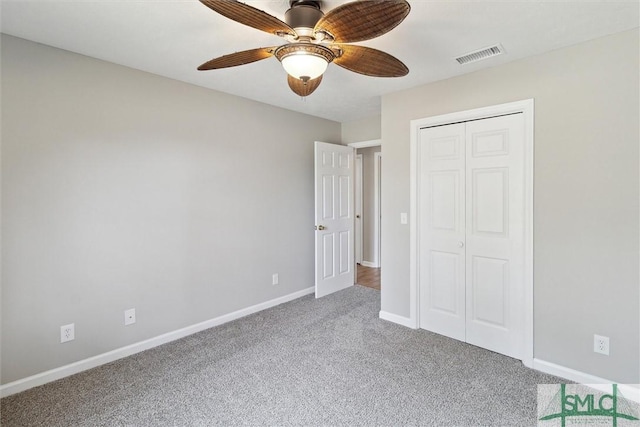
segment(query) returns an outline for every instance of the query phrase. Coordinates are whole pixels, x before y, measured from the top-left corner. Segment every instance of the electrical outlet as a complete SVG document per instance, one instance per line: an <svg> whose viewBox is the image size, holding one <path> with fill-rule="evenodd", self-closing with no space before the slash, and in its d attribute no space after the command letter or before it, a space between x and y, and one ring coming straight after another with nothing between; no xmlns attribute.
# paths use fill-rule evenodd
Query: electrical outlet
<svg viewBox="0 0 640 427"><path fill-rule="evenodd" d="M135 308L133 308L124 311L124 324L125 326L130 325L136 323L136 317Z"/></svg>
<svg viewBox="0 0 640 427"><path fill-rule="evenodd" d="M272 275L272 285L278 285L279 283L279 275L280 274L276 273Z"/></svg>
<svg viewBox="0 0 640 427"><path fill-rule="evenodd" d="M609 355L609 337L594 335L594 352L606 355Z"/></svg>
<svg viewBox="0 0 640 427"><path fill-rule="evenodd" d="M75 338L75 327L73 323L72 324L64 325L60 327L60 342L63 343L74 340Z"/></svg>

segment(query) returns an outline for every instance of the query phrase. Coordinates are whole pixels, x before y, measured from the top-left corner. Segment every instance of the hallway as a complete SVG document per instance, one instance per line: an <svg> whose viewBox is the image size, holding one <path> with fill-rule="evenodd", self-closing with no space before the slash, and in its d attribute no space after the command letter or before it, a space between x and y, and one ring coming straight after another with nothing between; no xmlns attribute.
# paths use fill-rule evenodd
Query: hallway
<svg viewBox="0 0 640 427"><path fill-rule="evenodd" d="M362 286L368 287L373 289L380 290L380 272L381 268L376 268L366 267L359 264L357 266L357 278L356 283Z"/></svg>

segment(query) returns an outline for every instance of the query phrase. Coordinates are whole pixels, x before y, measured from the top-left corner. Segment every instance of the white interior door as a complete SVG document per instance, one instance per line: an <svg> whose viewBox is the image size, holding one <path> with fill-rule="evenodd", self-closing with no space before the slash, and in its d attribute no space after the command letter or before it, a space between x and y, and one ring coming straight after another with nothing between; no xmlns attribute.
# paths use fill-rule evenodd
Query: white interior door
<svg viewBox="0 0 640 427"><path fill-rule="evenodd" d="M354 149L350 147L320 142L315 142L315 149L315 254L316 258L315 271L315 294L318 298L353 285L355 280L354 245Z"/></svg>
<svg viewBox="0 0 640 427"><path fill-rule="evenodd" d="M521 359L523 349L524 271L524 125L522 113L470 122L466 124L467 153L466 158L467 204L466 227L466 341L499 353Z"/></svg>
<svg viewBox="0 0 640 427"><path fill-rule="evenodd" d="M465 124L452 125L422 129L420 133L420 149L421 174L419 181L421 220L419 243L421 249L419 263L421 289L420 294L420 327L459 340L465 341L465 200Z"/></svg>
<svg viewBox="0 0 640 427"><path fill-rule="evenodd" d="M524 121L521 113L506 116L422 129L419 136L421 173L419 177L420 245L419 273L420 299L420 327L516 358L521 358L523 353L524 273Z"/></svg>

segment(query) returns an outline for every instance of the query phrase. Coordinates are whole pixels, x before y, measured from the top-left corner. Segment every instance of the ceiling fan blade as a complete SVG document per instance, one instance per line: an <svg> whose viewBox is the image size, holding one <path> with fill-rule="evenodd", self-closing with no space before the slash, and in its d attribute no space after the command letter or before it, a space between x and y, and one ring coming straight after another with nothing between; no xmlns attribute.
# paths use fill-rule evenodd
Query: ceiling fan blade
<svg viewBox="0 0 640 427"><path fill-rule="evenodd" d="M391 55L379 50L362 46L354 45L337 45L343 52L341 56L335 59L333 63L351 71L368 76L379 77L401 77L407 75L409 71L405 64Z"/></svg>
<svg viewBox="0 0 640 427"><path fill-rule="evenodd" d="M322 80L322 75L314 79L309 80L305 82L290 75L287 75L288 83L293 92L297 94L302 97L306 97L315 91L320 84Z"/></svg>
<svg viewBox="0 0 640 427"><path fill-rule="evenodd" d="M337 7L331 10L319 20L314 29L314 33L321 32L328 32L337 43L351 43L371 39L386 33L401 23L411 10L408 2L404 0L358 0Z"/></svg>
<svg viewBox="0 0 640 427"><path fill-rule="evenodd" d="M233 0L199 0L206 6L224 16L232 20L269 33L282 36L287 34L296 35L296 33L289 25L277 18L265 12L243 3Z"/></svg>
<svg viewBox="0 0 640 427"><path fill-rule="evenodd" d="M252 49L222 56L211 60L204 63L198 67L198 70L208 70L232 67L246 64L261 60L273 56L273 53L277 47L264 47L262 48Z"/></svg>

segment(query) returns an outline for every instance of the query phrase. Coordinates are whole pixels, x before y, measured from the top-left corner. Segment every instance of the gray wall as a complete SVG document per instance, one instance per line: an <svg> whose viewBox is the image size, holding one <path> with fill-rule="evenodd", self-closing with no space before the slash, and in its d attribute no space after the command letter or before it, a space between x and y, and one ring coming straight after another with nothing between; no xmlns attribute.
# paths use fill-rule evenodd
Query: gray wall
<svg viewBox="0 0 640 427"><path fill-rule="evenodd" d="M3 35L2 40L2 380L3 384L313 286L313 140L340 142L341 124L257 103ZM76 341L59 344L59 326L75 322ZM123 310L133 307L137 309L137 324L123 327ZM280 274L280 285L271 286L271 274Z"/></svg>
<svg viewBox="0 0 640 427"><path fill-rule="evenodd" d="M375 248L375 178L374 172L375 158L375 152L381 152L381 146L374 147L362 148L357 150L357 154L362 154L363 164L363 211L362 215L363 225L363 261L373 262L376 261Z"/></svg>
<svg viewBox="0 0 640 427"><path fill-rule="evenodd" d="M381 116L372 116L360 120L342 123L341 129L342 141L345 144L356 142L375 140L381 138Z"/></svg>
<svg viewBox="0 0 640 427"><path fill-rule="evenodd" d="M409 212L409 120L530 98L535 98L534 242L534 350L536 358L623 383L639 383L640 337L639 254L639 34L637 29L538 56L385 96L382 100L382 132L384 161L383 196L382 310L401 316L409 316L409 226L399 224L399 212ZM610 337L611 353L608 357L593 353L593 333Z"/></svg>

